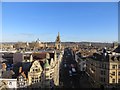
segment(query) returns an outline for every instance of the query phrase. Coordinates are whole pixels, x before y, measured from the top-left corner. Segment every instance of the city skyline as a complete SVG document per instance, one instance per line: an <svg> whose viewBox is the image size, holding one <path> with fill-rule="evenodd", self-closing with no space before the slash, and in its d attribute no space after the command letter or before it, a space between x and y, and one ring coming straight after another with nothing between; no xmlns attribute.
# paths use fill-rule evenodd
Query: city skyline
<svg viewBox="0 0 120 90"><path fill-rule="evenodd" d="M37 3L27 3L23 2L21 3L3 3L2 6L2 30L3 42L25 41L33 41L39 38L41 42L42 41L48 42L50 41L54 42L56 38L58 32L60 32L61 40L62 41L64 42L69 41L79 42L83 41L94 42L110 42L117 41L118 39L118 21L117 23L118 17L118 9L117 2L112 2L106 3L108 2L100 3L94 3L96 2L86 3L81 2L79 3L52 3L54 2L48 3L41 3L43 2Z"/></svg>

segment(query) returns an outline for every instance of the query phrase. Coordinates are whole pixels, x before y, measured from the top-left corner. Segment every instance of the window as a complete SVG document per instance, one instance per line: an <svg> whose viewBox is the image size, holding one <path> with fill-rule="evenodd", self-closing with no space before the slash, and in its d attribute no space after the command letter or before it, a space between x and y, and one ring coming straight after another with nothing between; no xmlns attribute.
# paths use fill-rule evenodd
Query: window
<svg viewBox="0 0 120 90"><path fill-rule="evenodd" d="M106 75L106 72L104 70L104 75Z"/></svg>
<svg viewBox="0 0 120 90"><path fill-rule="evenodd" d="M120 59L118 56L117 58L118 62Z"/></svg>
<svg viewBox="0 0 120 90"><path fill-rule="evenodd" d="M113 60L113 62L115 57L114 56L110 58L112 59L110 60Z"/></svg>
<svg viewBox="0 0 120 90"><path fill-rule="evenodd" d="M48 68L44 69L47 71L50 69Z"/></svg>
<svg viewBox="0 0 120 90"><path fill-rule="evenodd" d="M115 83L115 79L112 79L112 83Z"/></svg>
<svg viewBox="0 0 120 90"><path fill-rule="evenodd" d="M24 81L26 81L26 78L24 78Z"/></svg>
<svg viewBox="0 0 120 90"><path fill-rule="evenodd" d="M20 77L19 81L23 81L22 77L21 79Z"/></svg>
<svg viewBox="0 0 120 90"><path fill-rule="evenodd" d="M49 77L52 78L52 76Z"/></svg>
<svg viewBox="0 0 120 90"><path fill-rule="evenodd" d="M100 76L100 81L103 82L105 82L105 78L101 77Z"/></svg>
<svg viewBox="0 0 120 90"><path fill-rule="evenodd" d="M53 75L53 73L50 73L50 75Z"/></svg>
<svg viewBox="0 0 120 90"><path fill-rule="evenodd" d="M38 78L41 80L41 77Z"/></svg>
<svg viewBox="0 0 120 90"><path fill-rule="evenodd" d="M118 79L118 83L120 83L120 79Z"/></svg>
<svg viewBox="0 0 120 90"><path fill-rule="evenodd" d="M104 83L106 81L104 77L103 79Z"/></svg>
<svg viewBox="0 0 120 90"><path fill-rule="evenodd" d="M12 85L12 82L9 82L9 85Z"/></svg>
<svg viewBox="0 0 120 90"><path fill-rule="evenodd" d="M40 69L38 69L38 72L40 72Z"/></svg>
<svg viewBox="0 0 120 90"><path fill-rule="evenodd" d="M20 87L22 84L23 83L19 83Z"/></svg>
<svg viewBox="0 0 120 90"><path fill-rule="evenodd" d="M101 70L101 75L105 75L107 73L105 71Z"/></svg>
<svg viewBox="0 0 120 90"><path fill-rule="evenodd" d="M18 78L21 79L23 77L21 76Z"/></svg>
<svg viewBox="0 0 120 90"><path fill-rule="evenodd" d="M106 64L104 64L104 68L106 69Z"/></svg>
<svg viewBox="0 0 120 90"><path fill-rule="evenodd" d="M50 76L46 76L46 79L50 78L48 77Z"/></svg>
<svg viewBox="0 0 120 90"><path fill-rule="evenodd" d="M103 75L103 70L101 70L101 75Z"/></svg>
<svg viewBox="0 0 120 90"><path fill-rule="evenodd" d="M119 77L120 75L120 70L118 73Z"/></svg>
<svg viewBox="0 0 120 90"><path fill-rule="evenodd" d="M25 83L20 83L21 86L25 85L23 84Z"/></svg>
<svg viewBox="0 0 120 90"><path fill-rule="evenodd" d="M115 72L112 72L112 75L115 76Z"/></svg>
<svg viewBox="0 0 120 90"><path fill-rule="evenodd" d="M26 83L22 83L23 87L25 84Z"/></svg>
<svg viewBox="0 0 120 90"><path fill-rule="evenodd" d="M115 69L116 65L112 65L112 69Z"/></svg>
<svg viewBox="0 0 120 90"><path fill-rule="evenodd" d="M120 70L120 65L118 67Z"/></svg>
<svg viewBox="0 0 120 90"><path fill-rule="evenodd" d="M115 69L115 65L112 65L112 69Z"/></svg>
<svg viewBox="0 0 120 90"><path fill-rule="evenodd" d="M104 68L104 64L102 64L102 68Z"/></svg>
<svg viewBox="0 0 120 90"><path fill-rule="evenodd" d="M38 78L39 77L34 78L37 80Z"/></svg>

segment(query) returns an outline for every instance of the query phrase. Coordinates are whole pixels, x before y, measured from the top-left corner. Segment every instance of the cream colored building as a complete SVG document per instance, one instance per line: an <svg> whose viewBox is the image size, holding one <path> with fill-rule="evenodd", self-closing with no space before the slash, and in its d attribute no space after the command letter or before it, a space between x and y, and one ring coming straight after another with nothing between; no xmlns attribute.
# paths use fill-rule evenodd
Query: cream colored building
<svg viewBox="0 0 120 90"><path fill-rule="evenodd" d="M111 51L113 52L107 53L109 52L99 53L94 53L93 56L89 57L87 60L87 69L86 69L88 74L92 80L93 80L95 85L93 86L98 87L100 87L102 85L105 87L119 87L120 85L120 53L118 53Z"/></svg>
<svg viewBox="0 0 120 90"><path fill-rule="evenodd" d="M0 79L0 90L17 90L17 79Z"/></svg>
<svg viewBox="0 0 120 90"><path fill-rule="evenodd" d="M19 61L22 63L19 68L19 69L21 72L19 73L18 80L19 80L18 82L21 83L19 86L23 83L24 83L24 86L28 85L31 88L53 88L59 86L59 65L62 59L63 53L61 50L61 43L57 43L56 45L57 47L55 51L55 49L51 50L40 51L39 49L39 51L35 51L30 54L26 54L22 53L24 54L19 53L16 55L15 53L14 60L15 60L14 63L16 60L19 65ZM37 45L42 43L40 43L38 40L36 41ZM59 35L57 36L58 40L57 41L61 40L60 39ZM29 83L25 85L26 80ZM17 57L19 56L20 58L18 59ZM20 70L21 66L22 68L22 70ZM23 80L23 82L20 81L20 80ZM19 67L14 67L17 68ZM16 66L18 66L17 64ZM17 72L16 74L18 74Z"/></svg>
<svg viewBox="0 0 120 90"><path fill-rule="evenodd" d="M39 62L39 60L38 62L37 60L33 62L30 68L30 71L28 73L28 82L29 80L28 85L33 85L33 87L38 88L41 86L41 74L43 71L43 70ZM36 83L37 83L37 84L36 85Z"/></svg>
<svg viewBox="0 0 120 90"><path fill-rule="evenodd" d="M44 68L43 71L44 69L43 74L41 78L42 78L42 88L52 88L58 86L59 86L59 63L61 58L59 58L61 57L56 55L58 54L54 53L54 58L49 58L45 60Z"/></svg>
<svg viewBox="0 0 120 90"><path fill-rule="evenodd" d="M61 61L62 57L62 53L57 51L47 51L45 52L39 52L32 54L32 57L33 61L31 62L29 62L25 61L20 63L22 64L18 66L20 66L19 69L19 76L17 76L18 84L18 88L29 86L33 88L53 88L57 86L59 86L59 65ZM17 75L17 73L15 74Z"/></svg>

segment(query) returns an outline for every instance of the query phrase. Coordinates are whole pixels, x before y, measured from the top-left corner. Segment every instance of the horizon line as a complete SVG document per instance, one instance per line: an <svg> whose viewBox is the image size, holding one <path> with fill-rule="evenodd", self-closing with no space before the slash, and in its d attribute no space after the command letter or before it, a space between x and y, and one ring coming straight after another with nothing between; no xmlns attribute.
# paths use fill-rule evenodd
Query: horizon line
<svg viewBox="0 0 120 90"><path fill-rule="evenodd" d="M62 41L61 43L71 42L78 43L82 42L89 43L114 43L115 42L120 43L117 41L108 42L102 41L104 42L100 41ZM7 41L1 42L0 40L0 43L11 43L24 42L22 43L29 42L27 43L36 42L34 41ZM48 42L54 43L56 41L41 41L41 43L50 43Z"/></svg>

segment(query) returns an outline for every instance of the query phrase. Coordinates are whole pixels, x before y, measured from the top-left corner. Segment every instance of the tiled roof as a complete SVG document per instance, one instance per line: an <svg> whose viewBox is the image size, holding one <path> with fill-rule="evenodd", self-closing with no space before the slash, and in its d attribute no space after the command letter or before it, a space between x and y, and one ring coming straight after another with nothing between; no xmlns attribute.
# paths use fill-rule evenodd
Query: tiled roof
<svg viewBox="0 0 120 90"><path fill-rule="evenodd" d="M43 52L39 53L33 53L33 59L42 59L46 58L46 52Z"/></svg>
<svg viewBox="0 0 120 90"><path fill-rule="evenodd" d="M33 62L32 63L30 62L20 62L18 63L13 66L13 70L15 73L13 76L13 78L17 78L17 75L18 77L20 73L19 72L19 68L22 67L22 73L23 71L27 78L28 74L28 70L29 71L31 66Z"/></svg>
<svg viewBox="0 0 120 90"><path fill-rule="evenodd" d="M108 55L104 56L103 53L94 53L92 57L91 58L95 60L100 61L106 62L109 61L109 56Z"/></svg>

